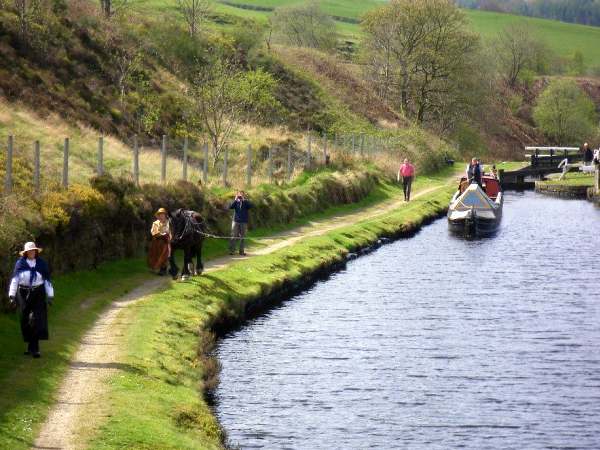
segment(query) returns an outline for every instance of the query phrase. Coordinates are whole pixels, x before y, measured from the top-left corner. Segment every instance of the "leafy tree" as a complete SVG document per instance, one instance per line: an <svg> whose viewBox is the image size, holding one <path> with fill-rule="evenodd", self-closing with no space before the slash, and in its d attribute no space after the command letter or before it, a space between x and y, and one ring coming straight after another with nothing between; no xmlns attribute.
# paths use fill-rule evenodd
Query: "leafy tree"
<svg viewBox="0 0 600 450"><path fill-rule="evenodd" d="M419 123L444 117L444 121L464 107L469 95L465 88L472 80L472 74L477 73L478 62L474 56L478 53L479 43L477 36L470 32L465 16L450 0L392 0L391 2L367 14L362 24L366 36L362 43L364 59L370 77L378 86L378 90L385 99L400 107L407 114L413 115ZM464 83L465 77L469 78L469 83Z"/></svg>
<svg viewBox="0 0 600 450"><path fill-rule="evenodd" d="M593 102L574 81L566 79L553 80L539 98L533 113L534 120L540 129L551 139L556 143L563 144L578 142L593 131L597 120Z"/></svg>
<svg viewBox="0 0 600 450"><path fill-rule="evenodd" d="M574 75L579 76L584 75L586 71L586 67L584 58L583 53L578 49L573 55L570 65L570 72Z"/></svg>
<svg viewBox="0 0 600 450"><path fill-rule="evenodd" d="M195 103L195 109L200 121L210 140L214 166L220 158L222 152L229 142L238 125L243 122L258 121L278 108L279 104L273 95L277 82L271 75L261 70L242 72L239 68L229 61L221 58L217 58L199 72L194 81L191 96Z"/></svg>
<svg viewBox="0 0 600 450"><path fill-rule="evenodd" d="M337 43L337 36L335 23L332 18L324 13L317 2L312 2L304 4L276 8L271 19L272 31L274 36L277 41L285 44L300 47L316 48L326 50L330 50L335 48Z"/></svg>

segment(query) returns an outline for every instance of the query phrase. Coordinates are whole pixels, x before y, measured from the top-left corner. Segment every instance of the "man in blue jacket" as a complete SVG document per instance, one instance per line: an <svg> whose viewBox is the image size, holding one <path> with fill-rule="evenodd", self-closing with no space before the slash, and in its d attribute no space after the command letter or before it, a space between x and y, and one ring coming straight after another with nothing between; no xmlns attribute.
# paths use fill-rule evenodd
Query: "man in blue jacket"
<svg viewBox="0 0 600 450"><path fill-rule="evenodd" d="M234 213L232 225L232 233L230 243L230 254L234 255L237 244L239 240L239 255L245 255L244 248L244 238L247 232L249 216L249 211L253 206L251 202L246 199L243 191L238 191L234 200L229 207L229 209L233 209Z"/></svg>

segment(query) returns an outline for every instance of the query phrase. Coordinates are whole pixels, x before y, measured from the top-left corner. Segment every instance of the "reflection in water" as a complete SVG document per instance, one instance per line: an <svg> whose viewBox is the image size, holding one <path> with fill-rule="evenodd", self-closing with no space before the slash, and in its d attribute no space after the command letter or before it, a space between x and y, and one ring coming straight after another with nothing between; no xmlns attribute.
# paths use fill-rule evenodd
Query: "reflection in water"
<svg viewBox="0 0 600 450"><path fill-rule="evenodd" d="M217 395L217 413L233 444L246 448L332 449L401 448L445 449L461 447L475 449L600 448L600 218L600 211L587 202L550 199L533 193L507 194L501 232L491 239L469 241L449 235L445 219L433 223L412 239L395 242L349 264L347 268L219 342L218 352L223 368Z"/></svg>

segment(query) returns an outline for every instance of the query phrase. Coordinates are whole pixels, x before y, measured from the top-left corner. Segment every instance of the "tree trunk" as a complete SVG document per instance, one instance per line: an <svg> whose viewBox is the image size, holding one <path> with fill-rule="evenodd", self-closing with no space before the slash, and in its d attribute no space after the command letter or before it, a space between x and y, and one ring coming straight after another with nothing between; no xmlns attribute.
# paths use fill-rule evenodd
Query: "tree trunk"
<svg viewBox="0 0 600 450"><path fill-rule="evenodd" d="M111 0L101 0L102 10L106 18L110 18L111 14Z"/></svg>
<svg viewBox="0 0 600 450"><path fill-rule="evenodd" d="M402 71L401 94L401 106L404 114L408 114L408 100L409 102L408 96L409 76L406 68L403 64Z"/></svg>

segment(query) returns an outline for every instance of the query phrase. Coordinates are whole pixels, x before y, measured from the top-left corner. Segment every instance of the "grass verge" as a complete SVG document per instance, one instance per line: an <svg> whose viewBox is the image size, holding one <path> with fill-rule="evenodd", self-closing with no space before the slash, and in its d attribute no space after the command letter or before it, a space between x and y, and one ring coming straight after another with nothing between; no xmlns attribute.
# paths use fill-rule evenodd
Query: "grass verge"
<svg viewBox="0 0 600 450"><path fill-rule="evenodd" d="M102 264L96 271L83 271L62 276L54 280L55 287L58 294L57 299L49 314L51 340L41 343L43 358L38 361L22 355L26 345L22 342L16 315L0 314L0 346L2 353L0 360L0 448L9 449L29 448L40 423L45 419L52 404L56 389L68 368L70 361L85 330L91 326L106 305L131 290L150 277L142 259ZM95 301L82 303L92 297Z"/></svg>
<svg viewBox="0 0 600 450"><path fill-rule="evenodd" d="M206 392L218 382L218 362L209 355L214 341L212 330L244 321L247 312L257 301L310 281L313 275L344 260L347 252L369 245L382 236L398 236L412 233L425 221L439 215L445 208L453 190L450 186L441 188L388 214L341 228L322 236L307 239L296 245L270 254L242 261L184 284L177 284L163 292L152 295L125 312L126 322L132 324L125 332L123 362L136 370L120 372L109 379L107 400L111 412L107 421L101 426L91 445L92 449L138 448L185 449L220 448L225 438L205 398Z"/></svg>
<svg viewBox="0 0 600 450"><path fill-rule="evenodd" d="M589 187L594 186L594 174L577 173L568 173L564 179L560 180L558 178L554 178L538 182L539 184L547 186L585 186Z"/></svg>

